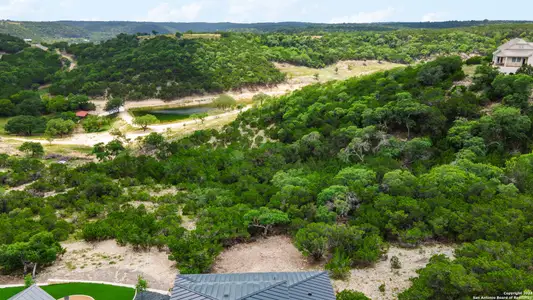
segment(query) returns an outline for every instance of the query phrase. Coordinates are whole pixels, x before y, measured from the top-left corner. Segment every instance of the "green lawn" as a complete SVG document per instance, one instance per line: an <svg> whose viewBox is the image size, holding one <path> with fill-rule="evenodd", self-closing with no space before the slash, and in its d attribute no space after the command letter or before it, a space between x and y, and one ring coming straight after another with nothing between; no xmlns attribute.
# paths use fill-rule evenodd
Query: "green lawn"
<svg viewBox="0 0 533 300"><path fill-rule="evenodd" d="M5 133L4 127L7 122L9 118L5 117L0 117L0 135L6 134Z"/></svg>
<svg viewBox="0 0 533 300"><path fill-rule="evenodd" d="M129 300L133 299L135 292L133 288L120 287L100 284L82 283L69 283L67 284L62 284L43 286L42 288L54 298L59 299L71 295L85 295L93 297L96 300ZM23 290L23 287L16 287L14 288L10 288L0 289L0 300L6 300Z"/></svg>
<svg viewBox="0 0 533 300"><path fill-rule="evenodd" d="M468 76L473 76L475 73L476 68L480 65L464 65L463 68L464 73Z"/></svg>

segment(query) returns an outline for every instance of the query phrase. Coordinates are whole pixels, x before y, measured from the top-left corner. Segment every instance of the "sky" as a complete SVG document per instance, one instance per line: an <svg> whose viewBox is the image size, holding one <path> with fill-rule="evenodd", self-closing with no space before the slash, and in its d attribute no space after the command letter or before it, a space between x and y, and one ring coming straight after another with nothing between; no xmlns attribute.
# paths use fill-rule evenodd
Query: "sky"
<svg viewBox="0 0 533 300"><path fill-rule="evenodd" d="M235 22L242 23L265 22L298 21L328 23L359 23L401 21L417 22L422 21L468 20L533 20L533 0L510 0L506 1L486 0L369 0L364 1L352 0L152 0L0 0L0 19L28 21L79 20L107 21L111 20L193 22Z"/></svg>

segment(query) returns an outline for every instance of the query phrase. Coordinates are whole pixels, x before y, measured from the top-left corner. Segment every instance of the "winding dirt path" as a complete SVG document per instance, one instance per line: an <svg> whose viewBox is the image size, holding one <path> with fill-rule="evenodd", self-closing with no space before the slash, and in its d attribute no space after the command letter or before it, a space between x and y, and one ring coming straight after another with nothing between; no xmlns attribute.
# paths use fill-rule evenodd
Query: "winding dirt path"
<svg viewBox="0 0 533 300"><path fill-rule="evenodd" d="M70 61L70 66L69 64L68 72L72 71L73 70L77 67L77 63L73 55L63 52L58 49L56 49L56 53L66 60Z"/></svg>

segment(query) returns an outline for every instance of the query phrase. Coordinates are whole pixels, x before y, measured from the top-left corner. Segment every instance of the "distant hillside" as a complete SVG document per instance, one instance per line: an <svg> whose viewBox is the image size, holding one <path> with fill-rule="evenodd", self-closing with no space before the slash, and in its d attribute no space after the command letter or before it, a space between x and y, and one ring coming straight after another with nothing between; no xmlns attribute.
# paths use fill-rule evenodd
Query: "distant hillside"
<svg viewBox="0 0 533 300"><path fill-rule="evenodd" d="M110 39L121 33L133 34L138 33L148 33L154 31L161 33L173 33L177 31L184 32L190 30L196 32L235 31L266 32L295 32L350 31L388 31L409 28L452 28L477 26L490 24L511 23L532 23L528 21L486 21L463 21L429 22L387 23L355 24L327 24L296 22L264 23L253 23L249 24L235 23L184 23L166 22L162 23L150 22L115 21L67 21L45 22L32 22L0 21L0 33L5 33L22 38L29 38L39 41L48 41L67 40L74 41L88 39L94 41Z"/></svg>

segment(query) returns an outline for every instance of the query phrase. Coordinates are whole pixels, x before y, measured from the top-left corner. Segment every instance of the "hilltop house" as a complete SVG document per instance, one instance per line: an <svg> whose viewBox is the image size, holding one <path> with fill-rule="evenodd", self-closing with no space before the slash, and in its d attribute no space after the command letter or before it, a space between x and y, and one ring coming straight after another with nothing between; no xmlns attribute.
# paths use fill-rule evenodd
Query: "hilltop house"
<svg viewBox="0 0 533 300"><path fill-rule="evenodd" d="M493 54L493 64L499 67L501 72L506 73L515 73L521 66L526 64L533 65L533 43L526 42L525 40L516 38L506 43L498 48Z"/></svg>
<svg viewBox="0 0 533 300"><path fill-rule="evenodd" d="M177 275L170 299L171 300L270 300L274 299L279 300L334 300L336 299L330 279L327 272L315 271L313 272L270 273L213 274L190 275L182 274Z"/></svg>

